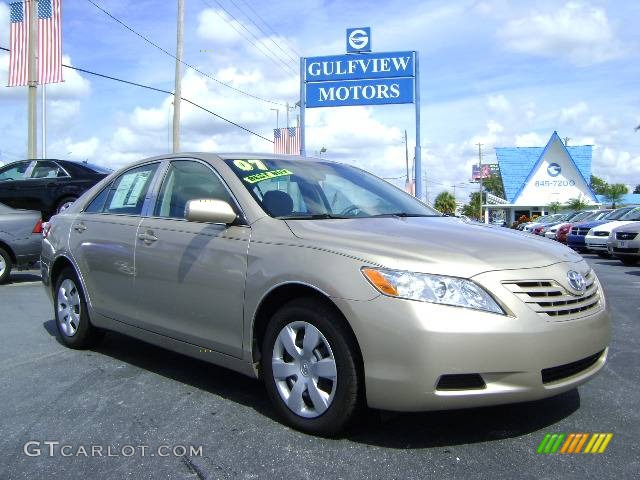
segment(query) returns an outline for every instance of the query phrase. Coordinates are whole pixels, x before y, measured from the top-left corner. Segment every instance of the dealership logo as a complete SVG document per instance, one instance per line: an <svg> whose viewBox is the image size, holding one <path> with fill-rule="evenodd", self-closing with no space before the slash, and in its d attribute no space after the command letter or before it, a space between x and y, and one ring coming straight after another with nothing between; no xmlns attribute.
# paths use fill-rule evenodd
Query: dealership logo
<svg viewBox="0 0 640 480"><path fill-rule="evenodd" d="M577 292L583 293L586 287L586 280L582 274L576 271L572 270L567 273L568 282L571 288Z"/></svg>
<svg viewBox="0 0 640 480"><path fill-rule="evenodd" d="M371 32L370 27L364 27L362 28L347 29L347 52L350 53L367 51L371 51L371 47L370 43L371 37Z"/></svg>
<svg viewBox="0 0 640 480"><path fill-rule="evenodd" d="M557 434L550 434L546 434L536 451L537 454L577 454L584 453L599 454L604 453L613 436L613 433L573 433L567 434L563 433Z"/></svg>
<svg viewBox="0 0 640 480"><path fill-rule="evenodd" d="M559 164L555 163L551 163L547 168L547 172L551 177L555 177L559 175L561 172L561 168Z"/></svg>

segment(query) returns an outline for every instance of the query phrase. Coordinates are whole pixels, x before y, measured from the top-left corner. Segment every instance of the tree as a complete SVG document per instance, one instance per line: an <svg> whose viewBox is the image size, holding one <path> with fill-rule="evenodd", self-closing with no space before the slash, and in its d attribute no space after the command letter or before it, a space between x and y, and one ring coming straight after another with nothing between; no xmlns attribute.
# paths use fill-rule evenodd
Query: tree
<svg viewBox="0 0 640 480"><path fill-rule="evenodd" d="M487 178L483 180L483 188L485 191L490 193L501 198L505 198L504 193L503 183L500 175L493 174Z"/></svg>
<svg viewBox="0 0 640 480"><path fill-rule="evenodd" d="M462 208L461 213L466 216L472 218L481 219L480 210L480 196L479 192L474 192L470 194L470 199L469 203L464 205Z"/></svg>
<svg viewBox="0 0 640 480"><path fill-rule="evenodd" d="M637 184L633 192L635 194L640 194L640 184Z"/></svg>
<svg viewBox="0 0 640 480"><path fill-rule="evenodd" d="M435 208L442 213L448 215L454 215L457 207L455 198L453 194L447 191L441 191L437 196L434 203L434 208Z"/></svg>
<svg viewBox="0 0 640 480"><path fill-rule="evenodd" d="M578 211L586 209L589 205L589 203L585 201L584 197L580 196L581 197L577 197L570 199L570 201L566 204L567 208L573 211Z"/></svg>
<svg viewBox="0 0 640 480"><path fill-rule="evenodd" d="M547 207L550 212L554 214L558 213L562 208L562 204L560 202L554 201L555 202L550 202Z"/></svg>
<svg viewBox="0 0 640 480"><path fill-rule="evenodd" d="M600 195L605 195L608 186L607 182L600 178L594 175L591 175L590 187L595 194Z"/></svg>
<svg viewBox="0 0 640 480"><path fill-rule="evenodd" d="M624 196L628 193L628 189L626 185L622 184L610 184L604 194L606 200L607 200L612 204L612 208L616 208L616 204L620 202Z"/></svg>

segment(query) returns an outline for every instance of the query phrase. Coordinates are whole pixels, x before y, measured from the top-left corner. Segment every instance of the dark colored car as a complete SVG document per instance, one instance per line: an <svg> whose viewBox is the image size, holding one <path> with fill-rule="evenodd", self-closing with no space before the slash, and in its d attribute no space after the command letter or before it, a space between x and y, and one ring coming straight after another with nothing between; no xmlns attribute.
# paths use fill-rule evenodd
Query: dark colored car
<svg viewBox="0 0 640 480"><path fill-rule="evenodd" d="M6 283L10 276L11 271L14 267L21 268L29 267L37 262L40 256L42 240L42 225L40 212L25 210L17 210L6 206L0 203L0 284Z"/></svg>
<svg viewBox="0 0 640 480"><path fill-rule="evenodd" d="M615 220L619 219L634 208L634 206L619 208L609 212L607 215L597 220L584 222L573 226L570 233L567 236L567 246L577 251L583 252L587 251L585 240L585 237L590 229Z"/></svg>
<svg viewBox="0 0 640 480"><path fill-rule="evenodd" d="M92 164L61 160L24 160L11 163L0 168L0 201L6 205L14 208L40 211L45 219L64 210L87 190L109 174L110 170Z"/></svg>

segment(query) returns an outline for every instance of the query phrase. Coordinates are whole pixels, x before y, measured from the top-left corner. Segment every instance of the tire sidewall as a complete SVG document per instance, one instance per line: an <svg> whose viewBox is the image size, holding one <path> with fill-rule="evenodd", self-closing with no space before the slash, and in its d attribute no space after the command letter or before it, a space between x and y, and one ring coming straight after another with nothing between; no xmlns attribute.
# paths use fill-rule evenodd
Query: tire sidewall
<svg viewBox="0 0 640 480"><path fill-rule="evenodd" d="M267 392L279 415L290 425L299 430L319 435L333 436L345 427L355 415L359 406L360 384L356 352L343 327L337 323L343 321L330 309L318 302L311 300L294 300L283 307L274 315L266 329L262 346L261 370ZM333 400L329 408L320 416L313 418L303 418L291 411L281 398L273 379L271 363L274 344L278 335L284 326L295 321L304 321L318 328L329 343L336 363L337 377L337 385Z"/></svg>
<svg viewBox="0 0 640 480"><path fill-rule="evenodd" d="M0 248L0 255L3 259L5 263L5 269L0 278L0 284L3 284L9 281L11 272L13 265L12 259L8 253L4 249Z"/></svg>
<svg viewBox="0 0 640 480"><path fill-rule="evenodd" d="M92 333L92 327L90 323L84 292L75 272L69 268L65 268L58 277L55 284L54 297L54 312L56 327L62 342L66 345L72 348L85 348L88 344ZM58 316L58 294L60 286L63 281L69 279L74 283L79 293L80 303L80 320L78 328L73 336L68 336L63 333Z"/></svg>

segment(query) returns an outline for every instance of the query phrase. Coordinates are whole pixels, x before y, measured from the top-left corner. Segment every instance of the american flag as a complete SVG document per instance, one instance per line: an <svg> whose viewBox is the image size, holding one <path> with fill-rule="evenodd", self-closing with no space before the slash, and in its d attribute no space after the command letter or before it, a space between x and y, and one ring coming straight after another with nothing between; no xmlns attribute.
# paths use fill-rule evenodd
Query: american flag
<svg viewBox="0 0 640 480"><path fill-rule="evenodd" d="M274 153L279 154L285 154L300 155L300 142L299 127L290 127L284 128L274 129Z"/></svg>
<svg viewBox="0 0 640 480"><path fill-rule="evenodd" d="M62 82L61 47L61 24L60 20L61 0L38 0L37 5L38 28L37 49L37 60L38 80L39 84ZM22 86L28 84L28 54L29 32L28 24L29 10L34 0L27 0L10 3L10 54L8 86Z"/></svg>

